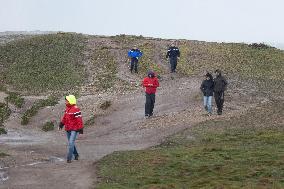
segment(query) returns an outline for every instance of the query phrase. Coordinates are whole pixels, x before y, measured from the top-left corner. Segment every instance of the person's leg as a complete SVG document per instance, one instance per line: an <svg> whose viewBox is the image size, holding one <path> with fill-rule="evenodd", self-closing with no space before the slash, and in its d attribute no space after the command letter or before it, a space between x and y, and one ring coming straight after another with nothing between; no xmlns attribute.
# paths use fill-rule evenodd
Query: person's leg
<svg viewBox="0 0 284 189"><path fill-rule="evenodd" d="M149 116L150 114L151 99L150 95L146 93L145 96L146 96L145 109L145 116Z"/></svg>
<svg viewBox="0 0 284 189"><path fill-rule="evenodd" d="M206 111L208 110L207 103L207 96L203 96L203 101L204 107Z"/></svg>
<svg viewBox="0 0 284 189"><path fill-rule="evenodd" d="M135 60L134 63L134 69L135 73L138 73L138 60Z"/></svg>
<svg viewBox="0 0 284 189"><path fill-rule="evenodd" d="M176 72L177 63L177 59L174 59L174 72Z"/></svg>
<svg viewBox="0 0 284 189"><path fill-rule="evenodd" d="M69 137L68 144L68 150L67 161L69 161L69 163L72 159L74 151L76 136L77 138L77 133L76 131L67 132L70 133L67 135L69 135L68 139Z"/></svg>
<svg viewBox="0 0 284 189"><path fill-rule="evenodd" d="M170 58L171 73L172 72L174 72L174 59L172 58Z"/></svg>
<svg viewBox="0 0 284 189"><path fill-rule="evenodd" d="M131 74L132 72L134 67L134 63L133 59L131 59L130 68Z"/></svg>
<svg viewBox="0 0 284 189"><path fill-rule="evenodd" d="M155 102L155 94L151 94L151 108L150 106L151 110L150 108L150 114L148 115L152 116L153 115L153 111Z"/></svg>
<svg viewBox="0 0 284 189"><path fill-rule="evenodd" d="M224 91L220 92L220 112L222 113L224 101Z"/></svg>
<svg viewBox="0 0 284 189"><path fill-rule="evenodd" d="M211 114L212 112L212 96L209 96L207 99L207 105L208 113Z"/></svg>
<svg viewBox="0 0 284 189"><path fill-rule="evenodd" d="M217 108L217 112L220 116L221 112L221 103L220 98L221 100L220 92L215 92L214 95Z"/></svg>

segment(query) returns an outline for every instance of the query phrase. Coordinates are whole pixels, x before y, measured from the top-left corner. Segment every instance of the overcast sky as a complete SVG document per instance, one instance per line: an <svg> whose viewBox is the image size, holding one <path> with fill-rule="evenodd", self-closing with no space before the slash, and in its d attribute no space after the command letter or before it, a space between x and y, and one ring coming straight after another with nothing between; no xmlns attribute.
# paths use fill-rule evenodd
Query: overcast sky
<svg viewBox="0 0 284 189"><path fill-rule="evenodd" d="M261 42L284 43L284 0L139 0L141 1L133 0L0 0L0 31L30 31L34 30L49 31L66 31L102 35L130 34L157 37L161 38L186 39L210 41L241 42Z"/></svg>

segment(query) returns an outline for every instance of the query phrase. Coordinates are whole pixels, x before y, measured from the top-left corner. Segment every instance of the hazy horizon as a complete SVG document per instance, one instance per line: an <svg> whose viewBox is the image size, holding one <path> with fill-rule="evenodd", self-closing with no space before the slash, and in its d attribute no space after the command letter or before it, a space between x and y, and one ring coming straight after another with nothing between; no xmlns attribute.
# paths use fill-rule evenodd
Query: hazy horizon
<svg viewBox="0 0 284 189"><path fill-rule="evenodd" d="M284 2L280 0L252 0L248 1L242 0L235 1L221 0L178 0L174 1L162 0L135 2L128 0L106 0L102 1L94 0L63 0L59 1L51 0L1 0L0 15L0 32L9 31L55 31L74 32L95 35L101 35L110 36L123 34L130 35L141 35L147 37L170 39L182 39L203 41L226 42L238 42L251 43L253 42L273 44L284 44L284 36L282 32L284 28L281 24L284 17L284 12L282 9Z"/></svg>

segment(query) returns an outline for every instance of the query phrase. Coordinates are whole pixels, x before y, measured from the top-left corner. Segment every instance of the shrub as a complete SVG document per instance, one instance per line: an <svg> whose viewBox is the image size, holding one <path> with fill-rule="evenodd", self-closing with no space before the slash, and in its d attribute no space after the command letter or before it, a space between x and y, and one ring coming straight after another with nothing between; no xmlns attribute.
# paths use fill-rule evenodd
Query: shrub
<svg viewBox="0 0 284 189"><path fill-rule="evenodd" d="M43 125L42 130L46 132L54 130L54 123L52 122L47 122Z"/></svg>
<svg viewBox="0 0 284 189"><path fill-rule="evenodd" d="M0 127L0 135L5 134L7 134L7 131L4 129L6 128Z"/></svg>
<svg viewBox="0 0 284 189"><path fill-rule="evenodd" d="M111 105L111 101L106 101L102 103L101 103L99 107L104 110L108 109Z"/></svg>

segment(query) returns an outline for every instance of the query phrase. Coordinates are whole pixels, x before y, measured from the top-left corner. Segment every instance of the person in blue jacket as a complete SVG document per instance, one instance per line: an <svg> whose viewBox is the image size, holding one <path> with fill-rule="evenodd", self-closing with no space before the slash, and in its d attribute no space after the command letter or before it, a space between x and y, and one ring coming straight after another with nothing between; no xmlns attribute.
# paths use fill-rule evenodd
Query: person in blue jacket
<svg viewBox="0 0 284 189"><path fill-rule="evenodd" d="M138 61L141 56L142 58L143 53L136 47L134 47L134 48L128 51L128 57L129 57L131 62L130 65L130 70L132 74L134 68L135 73L138 73Z"/></svg>

